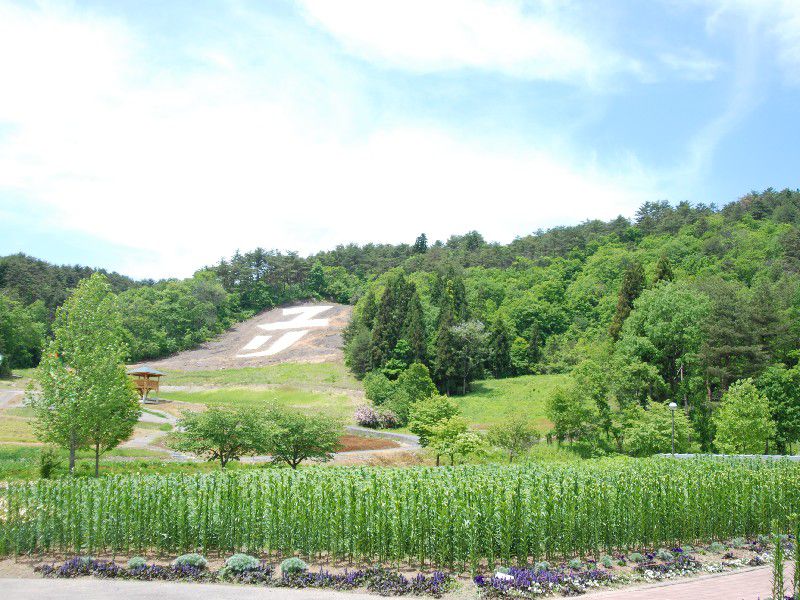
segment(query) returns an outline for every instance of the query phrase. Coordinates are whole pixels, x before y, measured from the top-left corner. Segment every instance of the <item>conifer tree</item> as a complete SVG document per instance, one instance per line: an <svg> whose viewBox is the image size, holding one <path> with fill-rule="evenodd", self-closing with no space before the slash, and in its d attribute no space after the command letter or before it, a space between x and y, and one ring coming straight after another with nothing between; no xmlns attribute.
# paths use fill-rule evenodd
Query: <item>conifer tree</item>
<svg viewBox="0 0 800 600"><path fill-rule="evenodd" d="M654 280L654 284L663 281L671 281L674 279L674 275L671 263L666 255L662 254L657 262Z"/></svg>
<svg viewBox="0 0 800 600"><path fill-rule="evenodd" d="M506 323L502 316L499 314L493 323L489 333L489 368L495 378L500 378L509 376L513 368L511 356L511 348L512 340Z"/></svg>
<svg viewBox="0 0 800 600"><path fill-rule="evenodd" d="M412 282L410 285L410 294L407 306L405 325L404 338L409 343L412 360L416 362L426 362L427 356L427 335L425 327L423 310L420 298L415 286Z"/></svg>
<svg viewBox="0 0 800 600"><path fill-rule="evenodd" d="M624 322L630 313L632 309L634 301L639 297L645 286L645 276L643 266L638 262L634 262L628 266L624 275L623 282L619 294L615 314L610 327L609 332L612 338L616 341L619 337Z"/></svg>
<svg viewBox="0 0 800 600"><path fill-rule="evenodd" d="M458 358L455 347L456 340L452 330L454 323L452 313L446 304L440 316L436 337L435 348L434 375L439 386L445 394L449 394L457 373L457 364Z"/></svg>

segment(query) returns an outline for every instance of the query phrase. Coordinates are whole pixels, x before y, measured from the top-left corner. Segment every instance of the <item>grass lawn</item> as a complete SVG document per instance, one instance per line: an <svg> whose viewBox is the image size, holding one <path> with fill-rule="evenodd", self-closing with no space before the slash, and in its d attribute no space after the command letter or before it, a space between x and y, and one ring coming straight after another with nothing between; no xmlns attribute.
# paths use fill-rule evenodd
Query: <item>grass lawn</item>
<svg viewBox="0 0 800 600"><path fill-rule="evenodd" d="M4 410L0 410L0 443L6 442L27 443L37 443L38 441L34 434L31 424L31 419L26 416L22 416L11 414L15 409L8 409Z"/></svg>
<svg viewBox="0 0 800 600"><path fill-rule="evenodd" d="M353 422L354 405L352 399L345 394L315 392L288 387L258 390L232 387L222 389L190 391L162 392L159 397L170 400L201 404L209 406L221 406L237 408L261 409L273 403L281 408L293 409L309 414L323 414L337 418L348 423Z"/></svg>
<svg viewBox="0 0 800 600"><path fill-rule="evenodd" d="M342 363L284 363L269 366L209 371L167 371L161 381L164 386L189 386L196 385L241 387L260 385L271 385L310 388L330 388L346 390L361 390L361 384L351 375Z"/></svg>
<svg viewBox="0 0 800 600"><path fill-rule="evenodd" d="M519 413L526 416L543 432L552 426L545 416L546 403L556 387L566 384L569 380L569 375L529 375L512 378L495 380L485 380L473 382L472 391L465 396L453 396L452 398L458 405L464 417L472 424L481 429L502 421L509 413Z"/></svg>

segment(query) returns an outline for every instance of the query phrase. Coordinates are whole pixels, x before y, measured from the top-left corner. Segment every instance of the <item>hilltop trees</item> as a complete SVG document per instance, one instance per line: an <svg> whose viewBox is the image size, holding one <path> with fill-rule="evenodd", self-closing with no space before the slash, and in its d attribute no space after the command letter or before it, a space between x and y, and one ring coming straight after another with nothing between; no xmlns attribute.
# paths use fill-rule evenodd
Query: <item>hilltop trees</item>
<svg viewBox="0 0 800 600"><path fill-rule="evenodd" d="M95 274L80 282L76 290L57 312L53 329L54 337L47 347L36 375L40 390L29 394L29 401L36 414L35 428L40 439L69 449L69 470L74 471L76 451L93 446L95 453L95 469L97 473L100 454L128 437L139 415L138 400L125 371L123 359L126 352L121 316L110 286L103 275Z"/></svg>

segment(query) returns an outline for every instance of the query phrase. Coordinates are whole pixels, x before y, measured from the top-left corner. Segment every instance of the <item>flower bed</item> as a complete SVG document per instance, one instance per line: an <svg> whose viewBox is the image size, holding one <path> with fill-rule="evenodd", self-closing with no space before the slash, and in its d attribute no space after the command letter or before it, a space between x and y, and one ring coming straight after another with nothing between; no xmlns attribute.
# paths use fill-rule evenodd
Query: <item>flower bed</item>
<svg viewBox="0 0 800 600"><path fill-rule="evenodd" d="M274 567L263 562L257 567L238 572L223 569L217 570L208 570L185 565L172 565L166 566L154 564L131 568L119 565L112 561L98 560L88 557L75 557L59 565L42 565L36 568L44 577L69 578L88 576L153 581L181 581L212 582L223 581L244 584L294 588L326 588L340 590L351 590L361 588L384 596L413 594L440 597L453 585L453 578L439 571L435 571L430 575L418 574L411 578L400 573L377 567L334 573L328 571L289 573L277 575Z"/></svg>

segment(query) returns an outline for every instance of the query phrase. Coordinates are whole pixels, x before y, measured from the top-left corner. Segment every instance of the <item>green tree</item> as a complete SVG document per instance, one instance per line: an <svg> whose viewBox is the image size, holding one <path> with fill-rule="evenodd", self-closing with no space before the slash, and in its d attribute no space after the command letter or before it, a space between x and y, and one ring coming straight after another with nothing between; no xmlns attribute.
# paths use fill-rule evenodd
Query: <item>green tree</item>
<svg viewBox="0 0 800 600"><path fill-rule="evenodd" d="M419 437L420 443L425 448L429 443L433 428L441 422L459 414L459 408L448 397L440 395L433 395L435 396L418 401L411 405L409 417L409 430Z"/></svg>
<svg viewBox="0 0 800 600"><path fill-rule="evenodd" d="M645 408L639 405L631 405L625 411L623 416L624 424L624 449L627 454L639 457L649 456L660 453L670 453L672 449L672 412L666 404L658 402L649 402ZM690 440L694 437L691 424L684 411L679 409L674 411L675 425L675 452L688 452L692 449Z"/></svg>
<svg viewBox="0 0 800 600"><path fill-rule="evenodd" d="M759 454L767 452L768 441L775 435L775 425L772 421L768 399L756 387L751 379L744 379L732 384L724 395L714 417L716 431L715 444L720 452L734 454Z"/></svg>
<svg viewBox="0 0 800 600"><path fill-rule="evenodd" d="M407 424L411 405L418 401L429 398L436 394L437 390L430 376L429 371L425 365L417 362L412 364L404 371L400 375L392 388L391 393L384 405L397 415L399 422L403 425Z"/></svg>
<svg viewBox="0 0 800 600"><path fill-rule="evenodd" d="M454 345L454 355L455 374L461 385L461 393L466 394L469 388L469 382L482 377L489 337L483 324L476 320L470 320L452 327L452 337Z"/></svg>
<svg viewBox="0 0 800 600"><path fill-rule="evenodd" d="M656 269L654 279L654 284L663 281L671 281L674 279L674 275L671 264L668 258L665 254L662 254L659 259L656 265Z"/></svg>
<svg viewBox="0 0 800 600"><path fill-rule="evenodd" d="M325 461L330 460L340 446L341 425L334 420L322 415L305 415L296 412L272 410L270 414L270 420L273 425L273 430L269 436L266 448L267 453L271 455L273 462L280 462L285 463L295 470L303 460L314 459Z"/></svg>
<svg viewBox="0 0 800 600"><path fill-rule="evenodd" d="M645 284L645 278L644 269L641 263L637 262L633 262L627 268L624 275L622 285L619 292L616 311L609 330L610 335L614 340L618 339L624 322L632 310L634 302L644 290Z"/></svg>
<svg viewBox="0 0 800 600"><path fill-rule="evenodd" d="M454 321L450 309L446 307L441 313L435 344L434 373L440 390L449 394L458 375L458 359L455 336L453 332Z"/></svg>
<svg viewBox="0 0 800 600"><path fill-rule="evenodd" d="M449 456L450 464L454 465L457 456L480 455L486 453L486 443L483 437L476 432L469 430L466 421L461 417L457 415L440 421L432 427L429 440L428 447L436 455L436 465L439 466L441 456Z"/></svg>
<svg viewBox="0 0 800 600"><path fill-rule="evenodd" d="M209 461L219 461L223 470L230 462L239 460L242 456L258 454L266 449L271 432L263 417L250 410L234 410L215 407L203 412L185 413L178 423L178 432L171 435L170 446L176 450L191 453L205 458Z"/></svg>
<svg viewBox="0 0 800 600"><path fill-rule="evenodd" d="M412 251L415 254L424 254L428 249L428 243L426 234L422 233L417 237L413 246Z"/></svg>
<svg viewBox="0 0 800 600"><path fill-rule="evenodd" d="M512 341L508 327L502 315L498 315L494 321L489 332L488 347L488 366L490 370L495 378L501 378L506 377L512 374L513 368L511 351Z"/></svg>
<svg viewBox="0 0 800 600"><path fill-rule="evenodd" d="M322 265L319 261L316 261L309 272L308 279L308 287L310 292L321 297L325 296L327 292L327 284L325 272Z"/></svg>
<svg viewBox="0 0 800 600"><path fill-rule="evenodd" d="M422 304L418 293L412 282L407 307L404 329L404 338L409 345L410 353L410 360L418 362L426 362L428 352L427 345L427 335Z"/></svg>
<svg viewBox="0 0 800 600"><path fill-rule="evenodd" d="M138 405L134 406L135 396L125 372L123 359L126 353L121 317L114 294L105 276L97 273L81 281L75 291L58 310L53 328L53 339L48 346L36 375L40 393L33 391L29 394L29 402L35 413L35 428L39 439L67 448L69 452L69 471L74 472L76 450L95 446L96 464L100 453L117 445L138 419Z"/></svg>
<svg viewBox="0 0 800 600"><path fill-rule="evenodd" d="M791 452L792 446L800 440L800 365L789 369L782 365L776 365L769 368L762 374L757 383L758 389L762 391L768 400L772 419L775 424L775 448L779 453Z"/></svg>
<svg viewBox="0 0 800 600"><path fill-rule="evenodd" d="M488 441L491 445L504 450L509 455L509 463L513 463L514 458L522 455L530 449L540 437L535 427L526 419L519 415L510 415L501 422L490 427L488 433Z"/></svg>

